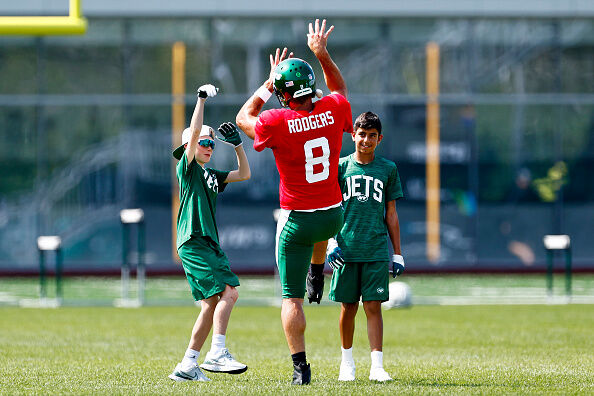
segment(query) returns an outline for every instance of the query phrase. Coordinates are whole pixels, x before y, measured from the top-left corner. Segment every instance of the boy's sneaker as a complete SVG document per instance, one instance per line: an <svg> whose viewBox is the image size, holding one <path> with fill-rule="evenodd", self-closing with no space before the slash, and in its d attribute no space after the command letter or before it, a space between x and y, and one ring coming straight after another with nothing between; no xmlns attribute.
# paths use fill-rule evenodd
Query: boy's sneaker
<svg viewBox="0 0 594 396"><path fill-rule="evenodd" d="M244 372L247 370L247 366L237 361L230 353L227 348L223 348L219 355L214 355L209 352L206 356L204 361L199 367L203 369L212 372L221 372L231 374L239 374Z"/></svg>
<svg viewBox="0 0 594 396"><path fill-rule="evenodd" d="M341 381L354 381L355 379L356 368L354 362L344 361L342 361L340 366L340 370L338 380Z"/></svg>
<svg viewBox="0 0 594 396"><path fill-rule="evenodd" d="M189 369L191 370L185 371L181 369L181 364L177 364L174 370L168 377L175 381L200 381L205 382L211 380L205 376L198 366L194 366Z"/></svg>
<svg viewBox="0 0 594 396"><path fill-rule="evenodd" d="M311 379L311 373L310 364L303 362L293 366L294 368L292 385L306 385L310 383Z"/></svg>
<svg viewBox="0 0 594 396"><path fill-rule="evenodd" d="M380 367L373 368L373 366L370 370L369 380L381 382L389 381L393 379L390 376L382 367Z"/></svg>

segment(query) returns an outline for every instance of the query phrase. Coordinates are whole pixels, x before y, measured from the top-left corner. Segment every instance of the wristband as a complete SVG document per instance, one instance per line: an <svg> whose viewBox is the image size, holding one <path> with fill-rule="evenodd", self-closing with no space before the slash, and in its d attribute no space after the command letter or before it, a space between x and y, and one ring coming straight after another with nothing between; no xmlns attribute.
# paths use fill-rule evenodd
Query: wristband
<svg viewBox="0 0 594 396"><path fill-rule="evenodd" d="M256 90L255 95L257 96L265 103L269 100L272 95L272 91L271 93L265 86L262 86Z"/></svg>
<svg viewBox="0 0 594 396"><path fill-rule="evenodd" d="M396 263L400 264L404 266L404 260L402 255L393 254L392 261Z"/></svg>

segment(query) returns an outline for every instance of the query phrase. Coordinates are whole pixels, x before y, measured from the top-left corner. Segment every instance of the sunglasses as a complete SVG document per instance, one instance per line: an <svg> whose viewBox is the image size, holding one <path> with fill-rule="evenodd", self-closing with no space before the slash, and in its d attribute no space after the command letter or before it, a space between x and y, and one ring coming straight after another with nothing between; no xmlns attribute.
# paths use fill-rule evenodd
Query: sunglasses
<svg viewBox="0 0 594 396"><path fill-rule="evenodd" d="M206 148L209 147L212 149L216 148L215 147L215 143L213 140L207 139L203 139L198 141L199 145Z"/></svg>

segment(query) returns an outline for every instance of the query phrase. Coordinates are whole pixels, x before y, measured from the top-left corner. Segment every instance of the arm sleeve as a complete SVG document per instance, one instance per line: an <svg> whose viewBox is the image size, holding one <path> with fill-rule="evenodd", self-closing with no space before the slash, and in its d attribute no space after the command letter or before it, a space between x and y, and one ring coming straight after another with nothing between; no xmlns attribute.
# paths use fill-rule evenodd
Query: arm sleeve
<svg viewBox="0 0 594 396"><path fill-rule="evenodd" d="M194 159L189 163L185 153L183 153L182 157L178 163L176 167L178 178L180 182L180 188L185 189L186 186L192 182L193 172L197 164Z"/></svg>
<svg viewBox="0 0 594 396"><path fill-rule="evenodd" d="M352 112L350 104L346 98L340 94L335 93L331 95L334 99L339 107L340 111L344 118L342 127L344 133L350 133L353 131Z"/></svg>
<svg viewBox="0 0 594 396"><path fill-rule="evenodd" d="M259 152L263 151L267 147L272 147L273 143L273 135L272 130L274 126L274 117L271 111L265 111L259 116L255 126L255 130L254 149Z"/></svg>
<svg viewBox="0 0 594 396"><path fill-rule="evenodd" d="M398 171L396 166L394 164L388 179L388 187L386 197L386 202L399 199L403 197L403 193L400 180Z"/></svg>

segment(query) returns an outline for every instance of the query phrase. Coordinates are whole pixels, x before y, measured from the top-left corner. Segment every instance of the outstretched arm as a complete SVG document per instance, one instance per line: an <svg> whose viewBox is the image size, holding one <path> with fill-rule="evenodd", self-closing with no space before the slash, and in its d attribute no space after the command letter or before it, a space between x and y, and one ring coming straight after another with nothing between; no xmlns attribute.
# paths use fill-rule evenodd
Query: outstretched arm
<svg viewBox="0 0 594 396"><path fill-rule="evenodd" d="M185 151L185 154L189 163L194 159L200 133L203 123L204 105L207 97L214 97L217 93L217 88L210 84L199 86L197 93L197 101L191 120L190 125L191 135Z"/></svg>
<svg viewBox="0 0 594 396"><path fill-rule="evenodd" d="M227 183L242 181L250 179L251 173L249 163L245 152L242 145L235 147L238 165L238 169L230 172L224 182Z"/></svg>
<svg viewBox="0 0 594 396"><path fill-rule="evenodd" d="M315 29L311 22L309 24L308 45L311 50L319 61L323 71L325 80L329 90L333 93L338 93L347 98L347 89L346 84L340 71L332 59L327 49L327 38L334 29L333 24L326 32L326 19L323 20L320 27L319 19L315 19Z"/></svg>
<svg viewBox="0 0 594 396"><path fill-rule="evenodd" d="M263 84L246 102L239 111L236 117L236 123L251 140L255 139L255 127L258 117L258 115L266 102L270 97L273 91L274 72L278 64L285 59L287 52L286 46L281 53L279 48L276 49L275 56L270 53L270 68L271 66L269 77ZM287 58L293 57L292 51Z"/></svg>
<svg viewBox="0 0 594 396"><path fill-rule="evenodd" d="M199 140L199 136L203 123L204 103L205 105L206 98L198 97L196 105L192 116L190 125L191 135L186 147L185 154L187 157L188 164L194 159L198 140Z"/></svg>
<svg viewBox="0 0 594 396"><path fill-rule="evenodd" d="M237 127L232 122L226 122L219 126L218 131L221 137L217 136L216 138L222 142L230 145L234 147L237 157L238 169L231 171L225 179L225 183L237 182L249 179L251 177L251 173L248 160L245 152L243 148L242 141Z"/></svg>

